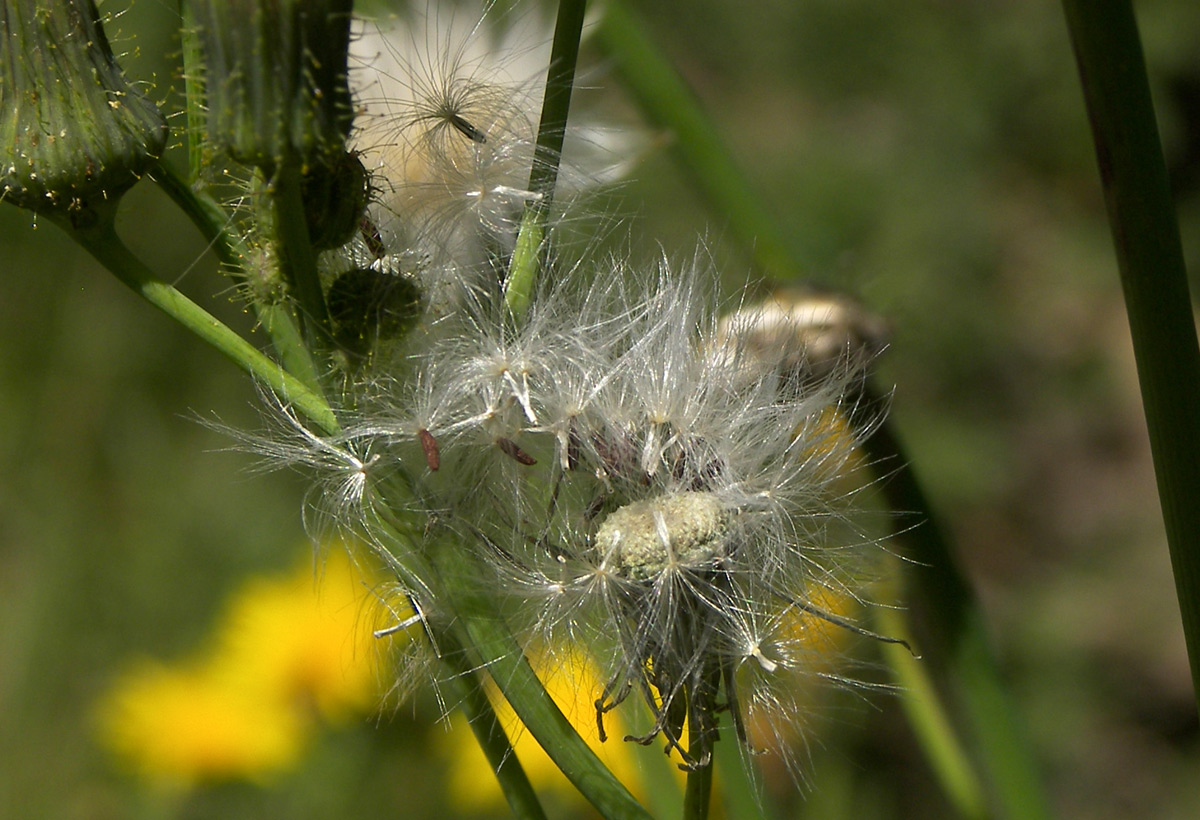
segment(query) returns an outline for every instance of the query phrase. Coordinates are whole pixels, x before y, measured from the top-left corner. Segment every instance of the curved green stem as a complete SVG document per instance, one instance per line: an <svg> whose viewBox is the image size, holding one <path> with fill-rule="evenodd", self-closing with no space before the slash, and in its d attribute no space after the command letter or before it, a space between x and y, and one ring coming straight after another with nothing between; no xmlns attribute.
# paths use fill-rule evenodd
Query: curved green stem
<svg viewBox="0 0 1200 820"><path fill-rule="evenodd" d="M441 660L453 674L472 680L478 668L485 667L523 724L538 741L554 763L587 800L608 820L650 820L650 816L589 748L555 704L529 664L522 649L488 599L478 588L479 578L487 575L474 562L469 551L448 536L428 541L428 549L418 550L417 535L390 511L414 506L407 490L394 481L386 488L392 495L381 497L374 522L385 539L401 547L401 554L382 552L407 589L427 592L443 617L430 619L429 627Z"/></svg>
<svg viewBox="0 0 1200 820"><path fill-rule="evenodd" d="M251 257L245 244L237 234L230 230L229 216L221 206L207 194L195 190L168 163L162 162L152 173L152 178L184 212L202 234L212 245L222 263L240 283L249 280L250 272L245 268ZM286 305L250 300L255 314L286 370L304 382L315 392L320 392L320 382L311 356L305 345L290 311Z"/></svg>
<svg viewBox="0 0 1200 820"><path fill-rule="evenodd" d="M608 820L650 820L651 816L596 756L558 708L529 664L522 650L488 600L477 588L480 574L465 551L451 543L434 545L434 560L441 572L440 579L473 649L523 724L538 741L554 763L583 796Z"/></svg>
<svg viewBox="0 0 1200 820"><path fill-rule="evenodd" d="M67 221L59 221L60 226L95 258L130 288L220 352L273 391L283 401L310 419L326 433L335 433L339 428L337 420L325 399L179 291L158 279L123 243L117 235L110 220L102 220L96 227L82 230L75 229Z"/></svg>
<svg viewBox="0 0 1200 820"><path fill-rule="evenodd" d="M1200 704L1200 504L1195 503L1200 491L1200 354L1180 237L1136 23L1130 0L1063 0L1082 81L1126 303L1163 516L1190 663L1195 697Z"/></svg>
<svg viewBox="0 0 1200 820"><path fill-rule="evenodd" d="M452 686L456 697L453 702L463 713L500 786L514 816L523 820L545 820L546 815L528 778L474 670L465 665L467 655L453 640L452 633L442 629L438 634L438 641L443 653L443 665L459 667L453 670L449 681L442 684Z"/></svg>

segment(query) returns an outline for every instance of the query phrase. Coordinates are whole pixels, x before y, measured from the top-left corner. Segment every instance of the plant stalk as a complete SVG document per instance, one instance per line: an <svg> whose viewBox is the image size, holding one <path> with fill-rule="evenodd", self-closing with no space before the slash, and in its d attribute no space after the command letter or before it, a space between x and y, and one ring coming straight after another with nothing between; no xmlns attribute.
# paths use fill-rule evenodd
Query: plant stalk
<svg viewBox="0 0 1200 820"><path fill-rule="evenodd" d="M505 302L516 317L522 316L529 306L540 268L544 266L544 242L556 184L568 117L586 5L586 0L560 0L552 46L546 86L536 140L534 161L530 172L529 189L535 196L525 207L505 285Z"/></svg>
<svg viewBox="0 0 1200 820"><path fill-rule="evenodd" d="M1172 564L1196 699L1200 704L1200 503L1200 354L1179 231L1157 127L1136 21L1130 0L1063 0L1086 102L1126 304L1166 534Z"/></svg>
<svg viewBox="0 0 1200 820"><path fill-rule="evenodd" d="M119 279L153 305L216 349L274 392L282 402L302 413L328 435L339 431L339 423L325 399L171 285L162 282L120 240L110 220L103 220L94 227L78 231L65 220L57 222L67 233Z"/></svg>

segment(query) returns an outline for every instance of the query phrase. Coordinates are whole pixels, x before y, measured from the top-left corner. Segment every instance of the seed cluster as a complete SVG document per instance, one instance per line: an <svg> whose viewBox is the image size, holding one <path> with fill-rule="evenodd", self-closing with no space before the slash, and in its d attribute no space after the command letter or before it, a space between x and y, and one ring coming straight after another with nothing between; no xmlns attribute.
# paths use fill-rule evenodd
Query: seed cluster
<svg viewBox="0 0 1200 820"><path fill-rule="evenodd" d="M504 279L532 164L532 116L527 85L489 81L487 66L436 32L410 41L434 46L434 53L398 48L363 34L355 47L369 50L358 151L374 180L372 201L359 236L328 256L330 308L339 331L355 342L356 366L348 370L342 435L319 437L284 410L283 435L256 445L276 460L321 471L320 506L339 524L367 531L390 564L405 565L403 551L444 549L447 532L481 574L476 582L538 651L586 649L602 661L606 677L594 700L602 738L605 714L635 694L654 718L639 742L661 738L689 769L707 764L718 710L728 709L744 744L755 714L766 711L780 736L800 712L798 682L834 676L826 662L829 629L863 632L827 602L856 600L867 539L851 523L842 488L857 463L856 446L880 412L860 402L862 371L880 346L876 333L838 333L828 321L817 328L802 308L745 310L722 322L712 266L702 256L683 266L664 258L647 264L585 251L569 256L554 246L527 308L517 316L504 299ZM440 617L436 577L406 579L421 617ZM408 521L405 540L392 539L372 523Z"/></svg>

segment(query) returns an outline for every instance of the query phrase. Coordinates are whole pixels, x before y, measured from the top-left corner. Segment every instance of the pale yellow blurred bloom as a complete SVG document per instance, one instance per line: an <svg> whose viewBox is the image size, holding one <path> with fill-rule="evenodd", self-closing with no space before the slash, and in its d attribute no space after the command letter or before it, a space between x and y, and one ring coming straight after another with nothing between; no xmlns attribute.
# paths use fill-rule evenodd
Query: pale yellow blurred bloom
<svg viewBox="0 0 1200 820"><path fill-rule="evenodd" d="M231 601L218 628L213 664L225 668L246 687L258 689L265 698L285 700L300 708L315 708L326 720L342 720L367 710L380 699L371 626L364 618L364 600L370 593L360 572L352 566L344 549L331 549L323 565L315 571L311 560L304 561L288 576L249 579Z"/></svg>
<svg viewBox="0 0 1200 820"><path fill-rule="evenodd" d="M105 743L135 775L162 785L189 786L201 781L236 779L262 780L294 764L310 729L307 718L281 701L264 700L257 693L240 690L204 663L171 666L144 660L128 668L98 706L99 730Z"/></svg>
<svg viewBox="0 0 1200 820"><path fill-rule="evenodd" d="M146 660L131 665L96 705L99 738L134 773L156 783L185 786L220 779L264 780L296 763L319 718L328 722L365 714L381 697L376 681L371 629L361 616L370 589L341 546L331 549L318 577L308 555L290 574L249 579L231 598L207 649L172 665Z"/></svg>

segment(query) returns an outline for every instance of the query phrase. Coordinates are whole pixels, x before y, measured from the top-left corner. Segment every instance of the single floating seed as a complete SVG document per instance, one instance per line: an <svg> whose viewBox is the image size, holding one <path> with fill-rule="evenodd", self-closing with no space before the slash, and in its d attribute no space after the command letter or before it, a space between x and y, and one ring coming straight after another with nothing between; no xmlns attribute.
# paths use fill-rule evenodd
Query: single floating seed
<svg viewBox="0 0 1200 820"><path fill-rule="evenodd" d="M504 453L519 463L526 466L532 466L537 464L537 460L532 456L521 450L517 444L510 439L502 437L497 439L495 443L500 449Z"/></svg>
<svg viewBox="0 0 1200 820"><path fill-rule="evenodd" d="M433 435L426 429L423 428L417 431L417 436L422 448L427 465L430 470L436 472L440 466L440 453L438 445Z"/></svg>
<svg viewBox="0 0 1200 820"><path fill-rule="evenodd" d="M450 118L450 122L456 130L472 141L479 144L487 144L486 134L461 116L454 114Z"/></svg>

